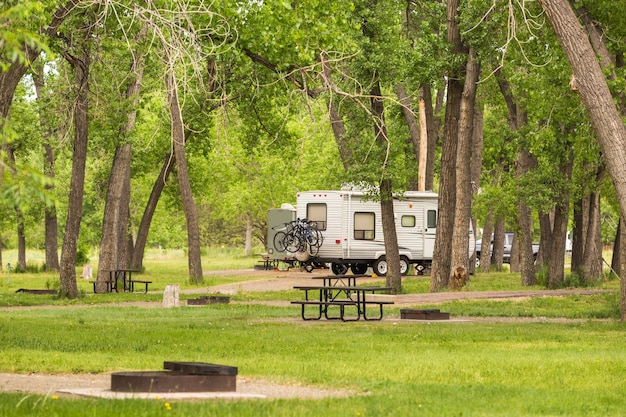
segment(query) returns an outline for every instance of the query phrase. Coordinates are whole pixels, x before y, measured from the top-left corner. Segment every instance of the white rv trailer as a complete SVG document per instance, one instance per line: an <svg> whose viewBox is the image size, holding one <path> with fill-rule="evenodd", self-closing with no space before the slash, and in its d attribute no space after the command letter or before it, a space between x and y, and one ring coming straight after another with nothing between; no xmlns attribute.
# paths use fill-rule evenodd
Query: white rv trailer
<svg viewBox="0 0 626 417"><path fill-rule="evenodd" d="M330 263L334 274L343 274L350 268L354 274L365 273L370 266L377 275L385 275L387 271L381 216L380 202L368 199L365 191L322 191L303 191L297 194L296 213L297 218L315 222L323 237L321 245L310 261L316 263ZM437 222L438 196L432 192L406 192L400 197L394 199L394 211L402 274L407 274L410 264L414 264L418 273L430 266L432 262ZM474 233L470 232L470 248L474 249Z"/></svg>

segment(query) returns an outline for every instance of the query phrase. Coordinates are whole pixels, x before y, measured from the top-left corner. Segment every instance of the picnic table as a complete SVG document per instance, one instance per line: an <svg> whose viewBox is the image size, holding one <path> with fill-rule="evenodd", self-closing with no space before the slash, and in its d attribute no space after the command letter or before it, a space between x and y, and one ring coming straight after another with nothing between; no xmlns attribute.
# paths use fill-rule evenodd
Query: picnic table
<svg viewBox="0 0 626 417"><path fill-rule="evenodd" d="M132 273L141 271L137 269L119 268L118 269L104 270L110 274L107 280L96 281L92 281L94 288L94 292L96 294L97 284L103 281L106 285L106 292L119 292L119 286L120 280L122 285L121 289L124 291L134 292L136 284L145 284L145 294L148 290L148 285L153 281L138 280L132 279Z"/></svg>
<svg viewBox="0 0 626 417"><path fill-rule="evenodd" d="M371 275L361 274L355 274L353 275L332 275L311 277L314 279L322 280L322 286L357 286L357 280L361 278L371 278Z"/></svg>
<svg viewBox="0 0 626 417"><path fill-rule="evenodd" d="M301 306L301 316L303 320L319 320L323 317L328 320L357 321L361 319L368 320L381 320L383 316L383 306L393 304L393 301L387 300L374 299L368 296L376 293L389 292L392 287L370 286L356 286L356 279L367 276L350 275L320 277L323 281L323 285L313 286L297 286L293 288L304 292L304 300L291 301L292 304ZM378 306L377 313L373 316L368 314L367 306ZM307 316L307 307L313 307L314 314ZM334 316L331 312L339 310Z"/></svg>

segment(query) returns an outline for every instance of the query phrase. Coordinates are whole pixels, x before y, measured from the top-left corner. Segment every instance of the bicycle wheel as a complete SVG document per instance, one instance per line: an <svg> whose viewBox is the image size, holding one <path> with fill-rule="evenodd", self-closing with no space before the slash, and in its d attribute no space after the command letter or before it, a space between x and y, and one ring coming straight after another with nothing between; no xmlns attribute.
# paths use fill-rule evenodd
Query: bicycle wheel
<svg viewBox="0 0 626 417"><path fill-rule="evenodd" d="M278 251L279 252L284 252L286 249L286 242L287 234L282 231L278 231L274 236L273 242L274 246L274 249Z"/></svg>
<svg viewBox="0 0 626 417"><path fill-rule="evenodd" d="M299 251L301 246L301 244L300 239L296 236L292 234L287 234L286 236L285 243L285 247L287 251L291 253L295 253Z"/></svg>

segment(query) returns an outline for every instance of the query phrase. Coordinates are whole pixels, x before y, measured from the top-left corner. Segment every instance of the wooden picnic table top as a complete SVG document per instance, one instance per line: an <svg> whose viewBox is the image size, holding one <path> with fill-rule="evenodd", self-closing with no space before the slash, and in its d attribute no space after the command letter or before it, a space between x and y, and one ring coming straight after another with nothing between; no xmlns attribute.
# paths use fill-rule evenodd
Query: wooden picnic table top
<svg viewBox="0 0 626 417"><path fill-rule="evenodd" d="M329 286L295 286L292 288L299 290L330 290L353 291L387 291L392 290L392 287L370 286L343 286L331 285Z"/></svg>

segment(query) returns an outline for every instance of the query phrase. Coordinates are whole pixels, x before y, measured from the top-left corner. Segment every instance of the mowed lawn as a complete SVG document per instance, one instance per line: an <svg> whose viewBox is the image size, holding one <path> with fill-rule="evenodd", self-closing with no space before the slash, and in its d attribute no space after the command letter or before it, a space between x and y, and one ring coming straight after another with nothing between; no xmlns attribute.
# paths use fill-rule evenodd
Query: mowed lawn
<svg viewBox="0 0 626 417"><path fill-rule="evenodd" d="M268 305L259 300L292 298L292 292L258 293L258 304L253 293L234 295L232 304L171 308L135 306L124 301L158 300L158 294L122 294L86 295L78 301L55 300L52 296L14 295L13 283L4 287L0 300L5 306L23 301L36 307L4 307L0 314L0 372L34 373L107 373L124 370L161 370L164 361L200 361L239 367L239 377L260 379L286 385L296 384L331 389L349 389L355 393L351 397L311 399L271 399L236 401L214 401L113 400L35 395L27 393L0 393L0 416L155 416L166 415L191 416L519 416L622 416L626 409L626 326L611 316L618 305L615 281L602 286L616 291L608 296L548 298L550 302L459 302L438 306L464 319L441 322L415 322L400 319L399 307L387 308L384 322L303 322L299 317L299 308ZM474 276L471 286L482 287L499 275ZM182 286L186 286L184 259L169 280L179 277ZM41 285L54 278L32 277L32 284ZM407 288L422 287L421 281L407 281ZM146 262L146 276L151 276L151 264ZM244 276L224 280L251 279ZM515 307L517 314L506 313Z"/></svg>

